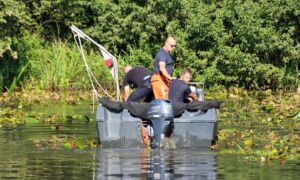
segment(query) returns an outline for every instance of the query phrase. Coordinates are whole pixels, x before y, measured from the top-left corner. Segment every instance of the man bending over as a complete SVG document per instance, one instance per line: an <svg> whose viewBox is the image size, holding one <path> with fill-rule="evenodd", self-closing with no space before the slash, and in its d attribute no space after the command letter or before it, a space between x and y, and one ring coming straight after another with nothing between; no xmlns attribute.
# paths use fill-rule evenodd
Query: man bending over
<svg viewBox="0 0 300 180"><path fill-rule="evenodd" d="M125 74L125 76L123 81L124 91L124 100L127 101L139 101L144 100L147 102L151 101L153 97L153 91L152 91L150 83L151 73L147 68L143 67L138 67L132 68L131 66L127 66L124 68ZM129 91L130 87L128 86L132 86L136 88L135 89L132 93L133 94L129 95Z"/></svg>
<svg viewBox="0 0 300 180"><path fill-rule="evenodd" d="M192 92L190 87L188 85L192 77L192 72L191 70L186 68L186 69L183 70L179 79L173 80L170 86L169 91L169 100L171 100L177 102L185 102L197 101L198 99L196 94Z"/></svg>

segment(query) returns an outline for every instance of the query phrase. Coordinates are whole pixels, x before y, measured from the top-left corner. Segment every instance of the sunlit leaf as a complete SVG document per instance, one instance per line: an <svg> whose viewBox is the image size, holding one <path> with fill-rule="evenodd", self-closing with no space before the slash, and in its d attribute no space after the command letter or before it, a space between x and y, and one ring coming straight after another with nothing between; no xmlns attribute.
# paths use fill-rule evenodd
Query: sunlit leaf
<svg viewBox="0 0 300 180"><path fill-rule="evenodd" d="M288 116L288 118L292 118L295 119L300 118L300 110L297 111L297 112L290 116Z"/></svg>
<svg viewBox="0 0 300 180"><path fill-rule="evenodd" d="M273 105L272 104L268 104L268 105L262 107L262 110L266 112L271 112L273 109Z"/></svg>
<svg viewBox="0 0 300 180"><path fill-rule="evenodd" d="M249 148L253 147L254 143L255 142L251 139L246 139L248 140L244 140L244 143L245 147Z"/></svg>

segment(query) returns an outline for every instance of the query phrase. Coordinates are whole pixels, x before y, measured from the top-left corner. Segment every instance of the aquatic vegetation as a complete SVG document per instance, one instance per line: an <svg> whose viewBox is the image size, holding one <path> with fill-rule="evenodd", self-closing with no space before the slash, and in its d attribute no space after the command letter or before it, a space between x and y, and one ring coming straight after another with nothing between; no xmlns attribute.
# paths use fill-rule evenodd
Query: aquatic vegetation
<svg viewBox="0 0 300 180"><path fill-rule="evenodd" d="M25 113L26 112L21 111L17 108L1 108L0 111L0 120L1 128L10 129L17 128L19 126L24 125L26 121L24 117Z"/></svg>
<svg viewBox="0 0 300 180"><path fill-rule="evenodd" d="M0 101L3 105L8 106L18 104L29 106L37 104L50 104L65 103L71 105L75 105L89 99L89 100L92 99L92 93L88 91L42 91L36 88L32 87L26 87L28 88L22 90L21 92L17 92L5 93L1 96L0 97Z"/></svg>
<svg viewBox="0 0 300 180"><path fill-rule="evenodd" d="M97 142L96 138L91 138L87 139L81 138L77 138L73 136L58 136L54 135L50 138L44 139L33 139L32 141L37 148L49 148L53 149L57 148L61 148L63 147L69 149L78 149L82 150L85 149L96 148L97 146Z"/></svg>
<svg viewBox="0 0 300 180"><path fill-rule="evenodd" d="M68 134L79 124L86 124L95 120L87 115L80 114L73 110L68 108L73 106L77 106L88 101L85 100L92 98L89 92L72 91L64 92L52 92L40 91L36 89L31 90L25 90L21 92L9 93L4 93L0 98L0 104L2 104L0 111L0 130L4 130L8 131L16 129L18 131L19 127L31 124L41 124L49 127L48 132L58 133L58 135L54 135L49 138L41 137L38 136L30 140L38 148L57 148L80 149L95 148L97 144L96 138L85 138L74 136Z"/></svg>
<svg viewBox="0 0 300 180"><path fill-rule="evenodd" d="M271 90L258 92L240 91L233 91L228 92L228 97L224 102L220 111L219 127L217 136L218 140L211 148L221 153L239 154L250 155L255 155L265 162L276 159L282 161L290 159L300 158L300 138L299 134L300 124L300 96L292 92L288 93L286 92L272 93ZM224 96L219 98L221 99L226 98ZM214 97L210 95L209 97Z"/></svg>
<svg viewBox="0 0 300 180"><path fill-rule="evenodd" d="M15 128L22 125L28 124L41 123L48 124L50 125L52 129L60 130L63 129L64 124L70 124L74 121L82 121L87 123L93 120L93 119L85 115L75 114L65 114L51 113L53 114L45 113L41 112L29 111L21 105L17 106L19 107L2 107L0 110L0 124L1 124L0 128L2 127L11 128Z"/></svg>
<svg viewBox="0 0 300 180"><path fill-rule="evenodd" d="M206 92L206 99L218 99L223 101L219 115L220 115L218 125L217 140L211 148L221 154L241 154L246 156L250 160L260 161L264 163L268 163L273 160L279 160L283 165L286 160L300 158L300 101L300 95L292 92L252 91L254 92L234 88L227 91L210 91ZM92 98L90 92L80 92L76 91L66 92L46 92L35 90L30 91L26 91L9 94L5 93L0 98L0 102L2 106L0 110L0 129L11 130L28 124L39 123L49 126L50 132L61 134L71 129L73 124L78 122L85 123L90 123L94 119L68 110L63 111L62 107L70 107L84 103L90 103L87 100ZM32 142L39 148L57 148L62 147L72 149L84 149L97 146L97 142L93 140L80 138L68 135L57 135L47 139L33 139ZM172 149L176 148L176 142L172 139L166 139L162 144L164 149ZM56 105L60 107L58 112L54 111ZM38 107L39 111L34 110L33 107Z"/></svg>

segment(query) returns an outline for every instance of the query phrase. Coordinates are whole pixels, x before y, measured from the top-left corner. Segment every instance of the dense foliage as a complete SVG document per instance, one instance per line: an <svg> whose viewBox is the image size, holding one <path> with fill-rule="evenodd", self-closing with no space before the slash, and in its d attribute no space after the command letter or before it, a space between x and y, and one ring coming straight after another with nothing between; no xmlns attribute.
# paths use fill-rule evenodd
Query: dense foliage
<svg viewBox="0 0 300 180"><path fill-rule="evenodd" d="M84 71L84 67L76 48L69 26L73 24L77 26L107 48L111 52L119 57L121 66L125 64L142 65L151 68L156 51L161 47L165 39L169 35L175 36L177 40L177 47L173 55L177 75L181 68L188 67L194 71L194 81L205 81L208 86L230 87L237 86L249 89L266 89L293 88L299 86L300 69L300 1L296 0L170 0L92 0L88 1L76 0L69 1L65 0L0 0L0 88L12 90L21 85L26 86L31 83L37 84L41 88L50 88L58 89L72 87L80 88L87 87L88 81ZM60 68L59 61L73 62L72 67L64 72L55 68ZM94 58L96 54L92 46L86 45L88 52Z"/></svg>

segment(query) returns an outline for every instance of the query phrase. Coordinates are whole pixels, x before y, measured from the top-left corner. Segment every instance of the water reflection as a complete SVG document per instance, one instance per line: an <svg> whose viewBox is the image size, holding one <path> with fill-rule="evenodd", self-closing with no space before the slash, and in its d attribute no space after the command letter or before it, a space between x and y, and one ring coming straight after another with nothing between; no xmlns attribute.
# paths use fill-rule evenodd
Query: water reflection
<svg viewBox="0 0 300 180"><path fill-rule="evenodd" d="M185 179L216 179L216 175L215 154L205 151L188 149L176 150L161 150L139 149L98 149L97 154L98 165L97 172L97 179L178 179L176 178Z"/></svg>
<svg viewBox="0 0 300 180"><path fill-rule="evenodd" d="M0 179L75 179L95 179L95 150L77 150L67 149L59 146L54 149L41 147L37 148L33 142L33 140L43 138L49 139L54 135L65 135L68 133L75 133L72 135L80 136L83 130L86 131L83 136L94 136L94 134L88 132L95 129L95 125L73 125L76 127L71 130L66 129L64 132L57 132L50 129L48 125L40 124L38 125L27 125L27 126L12 130L6 130L0 129ZM80 128L77 135L75 132L76 128Z"/></svg>

